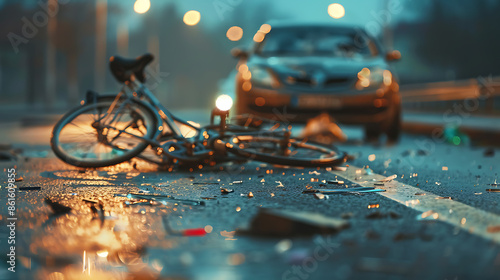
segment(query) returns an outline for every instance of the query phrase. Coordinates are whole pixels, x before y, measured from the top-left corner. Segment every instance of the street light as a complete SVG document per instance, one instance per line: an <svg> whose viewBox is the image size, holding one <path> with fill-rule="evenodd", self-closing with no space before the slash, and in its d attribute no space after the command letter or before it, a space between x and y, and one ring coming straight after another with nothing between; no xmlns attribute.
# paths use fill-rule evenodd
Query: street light
<svg viewBox="0 0 500 280"><path fill-rule="evenodd" d="M242 38L243 34L243 30L241 27L237 26L232 26L234 27L229 28L226 33L227 38L232 41L238 41Z"/></svg>
<svg viewBox="0 0 500 280"><path fill-rule="evenodd" d="M187 12L186 12L183 18L183 21L186 25L193 26L199 23L199 22L201 18L200 12L199 12L195 10L191 10Z"/></svg>
<svg viewBox="0 0 500 280"><path fill-rule="evenodd" d="M345 9L342 5L338 3L335 3L328 6L328 13L332 18L339 19L345 16Z"/></svg>
<svg viewBox="0 0 500 280"><path fill-rule="evenodd" d="M145 13L150 9L151 5L150 0L137 0L134 5L134 10L136 13L143 14Z"/></svg>

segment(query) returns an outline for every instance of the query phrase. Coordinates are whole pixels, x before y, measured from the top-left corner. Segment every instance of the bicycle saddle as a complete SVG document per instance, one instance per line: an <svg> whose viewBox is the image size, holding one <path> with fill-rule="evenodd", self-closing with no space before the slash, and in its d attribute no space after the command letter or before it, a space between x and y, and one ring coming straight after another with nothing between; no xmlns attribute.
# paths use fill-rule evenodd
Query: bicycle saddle
<svg viewBox="0 0 500 280"><path fill-rule="evenodd" d="M134 59L129 59L118 56L112 56L109 63L111 71L115 77L118 81L123 83L130 80L130 77L133 73L140 82L144 83L146 79L144 72L145 67L152 61L153 61L154 57L152 54L147 53Z"/></svg>

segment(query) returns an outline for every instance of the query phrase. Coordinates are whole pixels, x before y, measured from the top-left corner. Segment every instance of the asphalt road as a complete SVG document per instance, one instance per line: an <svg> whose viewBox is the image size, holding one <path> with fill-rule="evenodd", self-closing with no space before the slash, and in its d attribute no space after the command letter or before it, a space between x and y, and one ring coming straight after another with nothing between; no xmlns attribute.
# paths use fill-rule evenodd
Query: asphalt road
<svg viewBox="0 0 500 280"><path fill-rule="evenodd" d="M18 188L31 187L41 190L16 191L16 273L8 271L8 210L5 202L0 208L1 248L0 279L310 279L500 279L500 239L486 238L464 225L487 225L494 236L500 211L500 193L487 192L500 174L500 149L493 150L493 156L485 156L486 147L452 146L426 137L404 135L399 145L389 146L364 143L358 130L347 131L351 141L339 147L356 158L348 162L348 171L336 171L337 176L328 170L284 168L251 162L225 164L199 170L159 170L154 166L139 160L104 169L81 171L54 158L44 141L48 127L25 128L20 131L12 126L5 131L18 136L15 146L23 149L18 162L2 161L0 179L2 203L8 196L7 183L8 169L14 167L23 180L16 183ZM466 222L455 223L432 219L422 220L416 218L423 213L415 208L415 198L402 203L377 193L343 195L333 194L321 200L302 192L308 188L336 188L355 187L362 182L371 182L371 173L387 176L395 174L401 185L412 186L429 195L449 197L455 202L467 205L471 215ZM295 228L283 237L260 237L249 234L239 234L238 230L247 228L261 208L284 209L299 213L303 211L317 213L348 223L349 227L340 229L335 234L294 237ZM205 205L192 205L180 203L132 203L138 201L125 197L131 193L171 195L178 199L203 201ZM70 213L54 217L51 208L43 201L46 197L72 208ZM180 231L195 228L203 228L206 236L183 236ZM442 208L449 199L437 199L426 206L430 210ZM324 180L344 180L346 185L324 184ZM220 187L234 189L233 193L221 195ZM346 174L356 170L354 178ZM94 205L82 199L97 201Z"/></svg>

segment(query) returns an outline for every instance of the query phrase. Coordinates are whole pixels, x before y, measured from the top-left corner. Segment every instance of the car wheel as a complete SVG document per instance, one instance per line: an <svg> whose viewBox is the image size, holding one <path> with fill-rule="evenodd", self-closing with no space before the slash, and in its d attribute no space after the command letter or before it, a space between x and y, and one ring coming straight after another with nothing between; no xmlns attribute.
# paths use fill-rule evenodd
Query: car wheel
<svg viewBox="0 0 500 280"><path fill-rule="evenodd" d="M400 104L397 108L393 118L387 131L386 132L388 139L389 142L394 143L398 142L400 137L401 131L401 109Z"/></svg>

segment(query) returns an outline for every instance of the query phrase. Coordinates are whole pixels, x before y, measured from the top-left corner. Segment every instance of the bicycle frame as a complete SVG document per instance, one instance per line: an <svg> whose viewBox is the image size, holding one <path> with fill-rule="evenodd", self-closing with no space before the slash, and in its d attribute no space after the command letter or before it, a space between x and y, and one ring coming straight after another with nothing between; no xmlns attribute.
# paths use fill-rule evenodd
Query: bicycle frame
<svg viewBox="0 0 500 280"><path fill-rule="evenodd" d="M214 124L200 128L195 126L187 121L179 118L172 114L156 97L147 87L132 75L129 81L124 84L121 90L108 110L110 112L114 109L119 99L124 96L129 100L145 100L147 105L153 110L158 120L162 122L161 126L166 125L171 133L167 134L165 129L160 129L160 132L154 135L153 138L148 138L129 133L124 130L120 130L120 133L126 133L141 140L146 142L154 148L157 148L156 156L160 156L162 153L168 155L169 153L163 149L161 142L163 136L169 136L164 140L173 139L182 141L187 149L190 156L194 156L192 149L197 141L206 143L205 138L207 133L211 134L212 139L216 139L220 136L223 136L226 129L225 118L221 118L221 124L214 125ZM192 137L188 138L183 135L179 127L175 122L179 123L192 129L197 133ZM244 129L238 126L238 131L248 133L257 132L248 128ZM274 135L278 133L272 129L266 133ZM196 153L203 155L208 153L211 149ZM123 102L119 107L123 107L128 102ZM150 161L153 161L139 155L140 158ZM117 115L109 122L111 123L116 120ZM99 119L103 121L107 117L106 115ZM132 91L132 94L127 94L127 90ZM118 112L122 109L118 107ZM263 131L258 132L262 134Z"/></svg>
<svg viewBox="0 0 500 280"><path fill-rule="evenodd" d="M174 122L178 122L189 127L193 129L198 133L200 132L200 128L197 127L184 120L181 119L175 116L164 106L161 103L151 91L142 83L136 79L133 74L131 77L131 82L124 86L134 90L140 95L144 95L146 98L149 104L153 106L160 118L168 127L172 131L174 138L180 138L185 139L181 132L179 127Z"/></svg>

